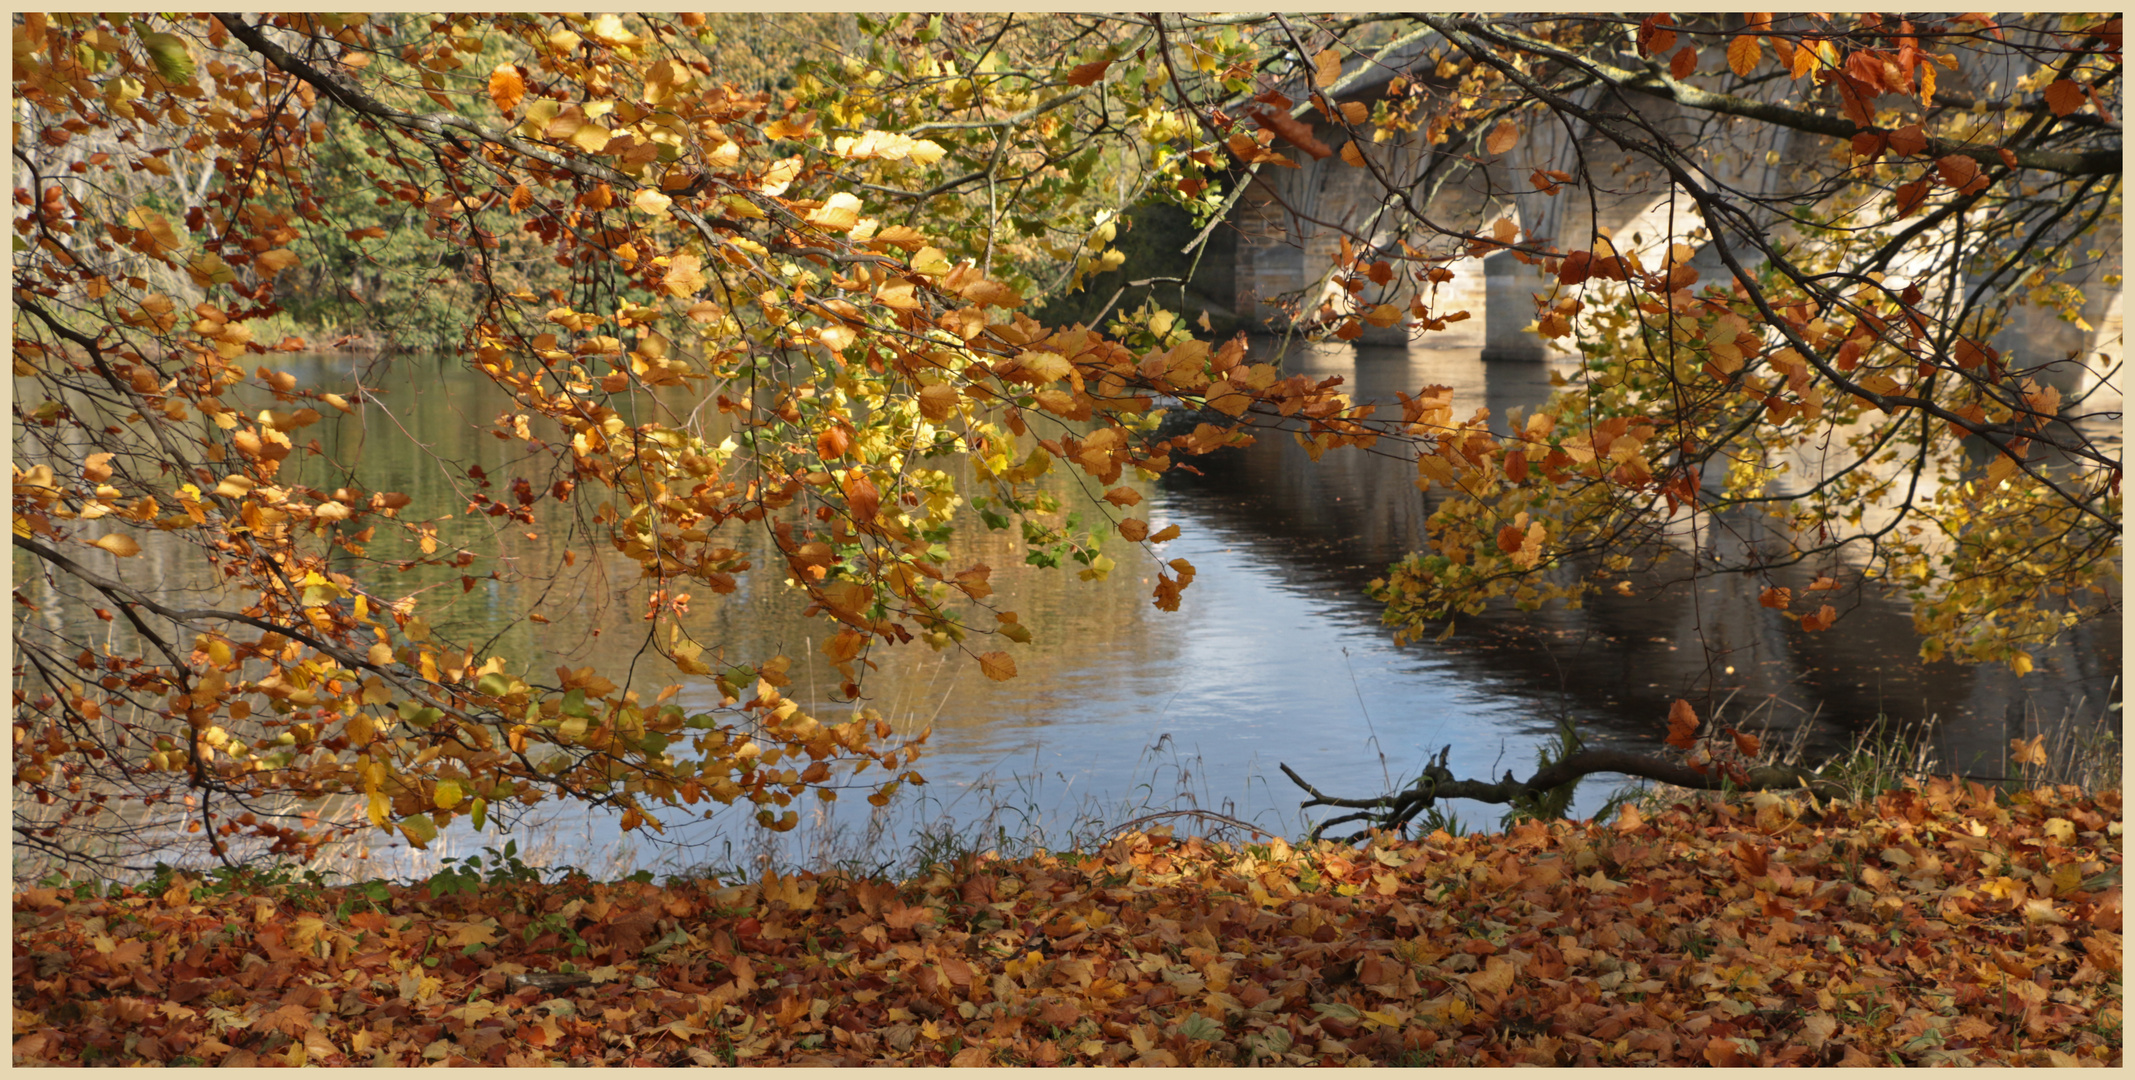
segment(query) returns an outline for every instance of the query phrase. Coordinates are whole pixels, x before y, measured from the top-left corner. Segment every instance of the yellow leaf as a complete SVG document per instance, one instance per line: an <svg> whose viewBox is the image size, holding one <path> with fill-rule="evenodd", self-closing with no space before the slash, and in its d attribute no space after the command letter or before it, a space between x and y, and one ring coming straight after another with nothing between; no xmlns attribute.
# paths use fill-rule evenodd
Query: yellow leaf
<svg viewBox="0 0 2135 1080"><path fill-rule="evenodd" d="M670 261L669 267L661 282L662 288L674 296L683 297L694 295L703 289L706 279L701 270L701 261L696 255L675 255Z"/></svg>
<svg viewBox="0 0 2135 1080"><path fill-rule="evenodd" d="M1319 51L1314 58L1314 69L1313 83L1319 89L1327 89L1336 83L1341 75L1341 58L1336 50L1330 48Z"/></svg>
<svg viewBox="0 0 2135 1080"><path fill-rule="evenodd" d="M496 66L489 77L488 86L491 97L499 111L508 113L514 109L523 98L525 89L523 81L515 65L508 63L503 63Z"/></svg>
<svg viewBox="0 0 2135 1080"><path fill-rule="evenodd" d="M400 823L401 831L411 845L420 850L426 849L428 844L436 838L438 831L436 824L427 814L414 814Z"/></svg>
<svg viewBox="0 0 2135 1080"><path fill-rule="evenodd" d="M953 268L942 249L930 246L923 246L913 255L910 266L911 272L932 276L947 275Z"/></svg>
<svg viewBox="0 0 2135 1080"><path fill-rule="evenodd" d="M299 261L295 253L285 248L277 248L262 253L255 258L255 266L270 277L295 264Z"/></svg>
<svg viewBox="0 0 2135 1080"><path fill-rule="evenodd" d="M654 217L665 217L673 200L668 196L652 189L644 189L639 191L633 199L633 205L640 211Z"/></svg>
<svg viewBox="0 0 2135 1080"><path fill-rule="evenodd" d="M133 245L145 254L158 258L166 258L186 246L187 241L180 239L166 219L151 210L136 208L127 212L126 222L146 234L145 239L137 235Z"/></svg>
<svg viewBox="0 0 2135 1080"><path fill-rule="evenodd" d="M830 231L848 232L858 223L859 213L862 205L857 197L845 192L840 192L832 195L823 206L808 213L805 220L809 223Z"/></svg>
<svg viewBox="0 0 2135 1080"><path fill-rule="evenodd" d="M1512 986L1516 971L1511 963L1499 957L1491 957L1482 971L1465 976L1464 980L1475 992L1495 995L1502 994Z"/></svg>
<svg viewBox="0 0 2135 1080"><path fill-rule="evenodd" d="M955 412L960 395L954 386L947 384L936 384L922 388L918 395L918 405L922 414L927 420L937 423L945 421Z"/></svg>
<svg viewBox="0 0 2135 1080"><path fill-rule="evenodd" d="M382 792L374 791L369 794L367 802L367 810L369 818L376 827L385 827L390 818L390 800Z"/></svg>
<svg viewBox="0 0 2135 1080"><path fill-rule="evenodd" d="M593 123L584 123L571 133L568 140L586 153L599 153L604 150L611 138L611 132Z"/></svg>
<svg viewBox="0 0 2135 1080"><path fill-rule="evenodd" d="M1072 370L1072 365L1063 357L1051 352L1034 351L1021 354L1017 359L1018 364L1041 382L1053 382L1068 376Z"/></svg>
<svg viewBox="0 0 2135 1080"><path fill-rule="evenodd" d="M1986 472L1987 485L1990 490L2001 486L2017 472L2017 462L2007 454L1998 456L1988 464Z"/></svg>
<svg viewBox="0 0 2135 1080"><path fill-rule="evenodd" d="M464 793L461 786L457 780L448 778L440 781L434 790L432 800L434 805L441 809L450 809L461 801Z"/></svg>
<svg viewBox="0 0 2135 1080"><path fill-rule="evenodd" d="M978 658L982 672L988 678L995 681L1005 681L1014 677L1017 673L1014 659L1004 651L993 651L982 654Z"/></svg>
<svg viewBox="0 0 2135 1080"><path fill-rule="evenodd" d="M141 549L139 544L129 537L122 534L112 533L92 541L93 545L119 557L131 557L137 555Z"/></svg>
<svg viewBox="0 0 2135 1080"><path fill-rule="evenodd" d="M218 254L207 252L193 259L188 265L187 270L194 283L203 288L218 284L227 284L236 281L236 273Z"/></svg>

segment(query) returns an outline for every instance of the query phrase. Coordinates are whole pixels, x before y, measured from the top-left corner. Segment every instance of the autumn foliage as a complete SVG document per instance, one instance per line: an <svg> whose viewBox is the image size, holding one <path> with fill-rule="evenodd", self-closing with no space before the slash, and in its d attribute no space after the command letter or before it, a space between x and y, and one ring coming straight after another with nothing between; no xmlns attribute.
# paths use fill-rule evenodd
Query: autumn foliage
<svg viewBox="0 0 2135 1080"><path fill-rule="evenodd" d="M103 898L47 887L15 895L17 1065L135 1064L489 1065L956 1064L2120 1065L2122 938L2121 798L2045 788L2014 797L1940 781L1859 804L1814 808L1787 797L1684 803L1610 824L1530 822L1504 834L1293 849L1279 840L1242 849L1157 832L1125 834L1090 854L968 860L903 885L804 874L721 888L718 882L494 884L466 892L429 885L220 893L185 877ZM512 987L521 973L560 974L549 987Z"/></svg>
<svg viewBox="0 0 2135 1080"><path fill-rule="evenodd" d="M919 777L919 737L863 708L866 673L912 646L962 656L983 679L1008 680L1038 631L1003 603L961 539L1011 529L1027 562L1102 579L1108 542L1144 546L1150 603L1175 612L1197 569L1157 548L1128 477L1148 478L1256 435L1396 453L1435 501L1426 550L1390 569L1372 590L1402 638L1494 604L1567 603L1687 552L1690 576L1736 571L1760 580L1762 604L1805 632L1839 631L1850 596L1894 588L1912 601L1923 657L2003 662L2020 674L2072 623L2115 612L2120 530L2119 445L2100 434L2105 363L2095 352L2040 358L1994 345L2023 307L2081 323L2083 283L2117 284L2119 19L1748 16L858 19L851 51L742 81L703 15L23 15L14 26L15 839L51 859L146 869L147 855L192 837L223 863L312 856L359 831L418 845L561 796L612 810L627 831L730 806L791 829L801 801L863 791L879 807ZM1266 177L1294 169L1353 170L1386 196L1373 222L1320 223L1336 233L1318 293L1269 298L1287 331L1356 341L1369 327L1426 339L1471 316L1438 297L1462 259L1492 256L1534 278L1531 328L1579 352L1545 405L1496 418L1446 387L1420 387L1380 412L1253 349L1243 337L1199 338L1170 310L1052 326L1031 313L1122 260L1122 209L1166 199L1211 229ZM515 456L507 474L423 459L450 493L431 505L338 458L320 437L329 424L392 430L392 403L360 377L299 379L293 317L313 292L354 293L405 242L412 290L447 292L454 360L487 377L511 404L485 423ZM1378 1055L1439 1032L1466 1055L1513 1057L1499 1027L1403 1004L1350 1014L1219 1009L1182 1035L1170 1027L1103 1030L1056 1053ZM549 621L543 585L596 552L628 573L643 659L616 671L509 654L447 628L445 600L494 590L513 625ZM818 621L820 658L838 674L838 716L790 692L796 657L748 653L690 630L689 608L770 595ZM1621 238L1540 231L1498 197L1568 205L1613 184L1586 151L1546 153L1551 132L1609 151L1657 205L1703 224ZM1725 141L1646 138L1631 100L1771 127L1801 152L1787 190L1762 190L1711 155ZM417 936L419 911L299 928L268 919L290 954L388 971ZM705 1028L778 979L749 986L737 924L705 932L708 969L623 993L735 993ZM1013 1000L1033 967L956 979L922 947L853 946L934 972L968 1005ZM773 915L823 933L872 903L822 885ZM1441 221L1423 194L1479 175L1491 202L1465 220ZM814 1007L768 1014L739 1039L762 1058ZM1074 985L1162 992L1140 961ZM569 539L561 565L526 565L517 538ZM397 1040L327 1036L322 1054L392 1054ZM897 1054L954 1055L932 1016ZM1083 486L1098 515L1082 522L1039 479ZM556 1021L541 1037L584 1059L597 1036ZM1142 853L1229 875L1237 853ZM1211 939L1263 932L1247 907L1206 927ZM2001 1054L1998 1029L1947 1029L1980 1055ZM1559 1040L1572 1056L1676 1052ZM901 1009L852 992L863 1030ZM1088 876L1050 863L1013 872L1050 882ZM308 1047L309 1020L279 1012L282 1035ZM1775 582L1790 567L1816 576L1798 589Z"/></svg>

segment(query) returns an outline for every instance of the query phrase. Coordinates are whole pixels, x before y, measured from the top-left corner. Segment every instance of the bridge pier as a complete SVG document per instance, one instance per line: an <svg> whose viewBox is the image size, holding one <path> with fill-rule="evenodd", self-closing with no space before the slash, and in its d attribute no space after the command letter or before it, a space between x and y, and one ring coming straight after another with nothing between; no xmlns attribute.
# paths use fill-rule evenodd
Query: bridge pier
<svg viewBox="0 0 2135 1080"><path fill-rule="evenodd" d="M1535 294L1546 296L1557 286L1555 278L1545 273L1540 266L1520 262L1509 252L1499 252L1483 257L1485 334L1481 357L1484 362L1535 362L1567 358L1577 354L1530 330L1536 319Z"/></svg>

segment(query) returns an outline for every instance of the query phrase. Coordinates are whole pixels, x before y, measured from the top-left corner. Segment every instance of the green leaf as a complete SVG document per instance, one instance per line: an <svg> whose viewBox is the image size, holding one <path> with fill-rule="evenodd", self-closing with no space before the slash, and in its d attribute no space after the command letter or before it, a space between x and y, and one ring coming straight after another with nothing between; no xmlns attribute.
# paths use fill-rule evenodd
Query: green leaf
<svg viewBox="0 0 2135 1080"><path fill-rule="evenodd" d="M478 682L478 690L483 694L494 697L502 697L511 692L512 679L502 673L493 672L482 677Z"/></svg>
<svg viewBox="0 0 2135 1080"><path fill-rule="evenodd" d="M417 814L400 821L400 828L411 844L418 849L426 849L428 844L436 838L438 830L434 820L427 814Z"/></svg>
<svg viewBox="0 0 2135 1080"><path fill-rule="evenodd" d="M141 39L152 63L165 83L175 87L192 83L196 69L196 63L185 40L170 33L143 33Z"/></svg>

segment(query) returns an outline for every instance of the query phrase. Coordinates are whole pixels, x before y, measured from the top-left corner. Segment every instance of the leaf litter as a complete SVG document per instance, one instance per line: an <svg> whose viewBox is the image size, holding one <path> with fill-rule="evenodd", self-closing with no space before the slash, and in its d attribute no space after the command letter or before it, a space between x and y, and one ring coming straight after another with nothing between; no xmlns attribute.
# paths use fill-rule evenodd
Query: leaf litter
<svg viewBox="0 0 2135 1080"><path fill-rule="evenodd" d="M1980 785L1938 780L1858 804L1818 805L1775 795L1683 802L1611 822L1526 822L1502 834L1375 839L1362 847L1219 844L1158 831L1122 833L1099 850L1006 860L975 855L903 884L803 873L742 885L507 881L435 896L428 883L216 893L178 877L162 893L34 888L15 895L15 1064L346 1065L740 1064L1448 1065L2121 1065L2121 796L2061 787L2002 797Z"/></svg>

